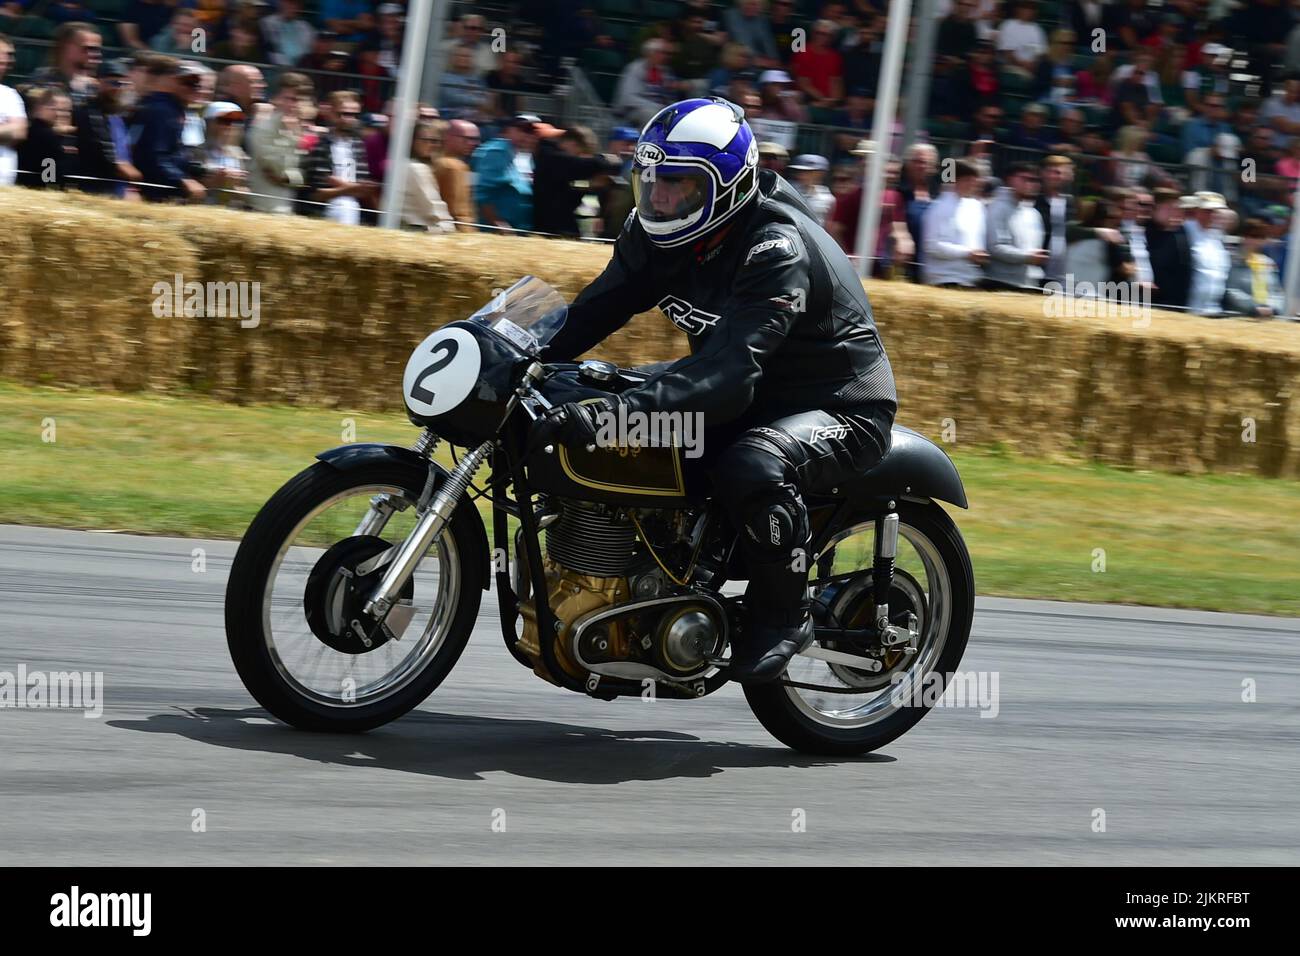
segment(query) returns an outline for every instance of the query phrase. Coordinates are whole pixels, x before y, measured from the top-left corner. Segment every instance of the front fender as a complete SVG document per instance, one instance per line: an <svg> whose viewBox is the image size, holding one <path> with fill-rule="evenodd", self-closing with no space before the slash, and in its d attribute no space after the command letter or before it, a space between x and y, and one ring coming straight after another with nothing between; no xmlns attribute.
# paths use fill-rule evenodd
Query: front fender
<svg viewBox="0 0 1300 956"><path fill-rule="evenodd" d="M378 443L355 443L334 448L317 454L317 459L341 471L348 471L364 466L380 463L397 463L435 470L435 489L448 479L449 471L411 449L402 446ZM471 533L476 539L472 542L466 542L464 549L468 551L467 557L480 563L484 590L488 590L492 579L487 534L478 508L467 498L463 497L456 505L455 515L474 529Z"/></svg>
<svg viewBox="0 0 1300 956"><path fill-rule="evenodd" d="M959 473L946 453L922 435L904 426L895 425L892 430L891 449L877 465L849 484L846 494L853 499L878 499L884 497L899 497L932 498L968 509L968 502Z"/></svg>

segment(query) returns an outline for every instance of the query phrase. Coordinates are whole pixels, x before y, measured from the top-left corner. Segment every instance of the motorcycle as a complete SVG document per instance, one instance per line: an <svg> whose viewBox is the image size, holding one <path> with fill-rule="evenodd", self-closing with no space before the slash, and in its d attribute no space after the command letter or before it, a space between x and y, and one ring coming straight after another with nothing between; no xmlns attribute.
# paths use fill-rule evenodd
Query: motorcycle
<svg viewBox="0 0 1300 956"><path fill-rule="evenodd" d="M727 684L728 649L744 636L744 599L730 583L747 577L737 539L707 483L692 473L680 443L574 449L539 443L530 425L554 406L632 389L649 373L600 361L544 364L538 354L566 319L565 299L539 279L525 277L468 318L439 327L416 347L405 369L403 388L407 417L422 431L412 447L367 443L334 447L282 487L255 516L234 558L224 605L228 646L239 676L258 703L278 719L303 730L363 732L398 718L425 700L451 672L472 634L484 592L494 583L506 651L551 684L603 700L629 696L687 699L707 697ZM968 639L974 607L973 571L961 534L939 502L968 507L960 475L946 454L916 432L895 425L891 450L877 465L828 494L806 497L813 534L806 554L816 638L776 683L741 686L753 714L776 739L801 752L837 755L868 753L898 738L921 719L958 666ZM432 460L439 442L451 445L453 468ZM479 505L492 513L491 549Z"/></svg>

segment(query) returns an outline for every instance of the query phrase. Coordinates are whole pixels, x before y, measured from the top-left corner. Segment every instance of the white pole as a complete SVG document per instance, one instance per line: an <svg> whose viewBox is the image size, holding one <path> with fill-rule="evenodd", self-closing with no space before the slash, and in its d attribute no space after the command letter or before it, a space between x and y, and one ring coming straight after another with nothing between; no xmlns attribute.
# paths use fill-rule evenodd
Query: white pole
<svg viewBox="0 0 1300 956"><path fill-rule="evenodd" d="M417 99L425 57L432 0L412 0L408 12L396 93L396 104L390 121L388 154L382 204L381 227L386 228L398 228L405 189L407 165L409 159Z"/></svg>
<svg viewBox="0 0 1300 956"><path fill-rule="evenodd" d="M1286 317L1289 318L1297 314L1297 309L1300 305L1300 291L1296 288L1300 279L1300 182L1298 182L1296 192L1293 199L1292 220L1287 253L1284 293Z"/></svg>
<svg viewBox="0 0 1300 956"><path fill-rule="evenodd" d="M883 192L885 166L890 150L911 5L911 0L891 0L886 30L887 34L873 121L872 134L874 150L868 158L864 175L856 248L859 277L868 277L875 250L875 240L879 222L881 196Z"/></svg>

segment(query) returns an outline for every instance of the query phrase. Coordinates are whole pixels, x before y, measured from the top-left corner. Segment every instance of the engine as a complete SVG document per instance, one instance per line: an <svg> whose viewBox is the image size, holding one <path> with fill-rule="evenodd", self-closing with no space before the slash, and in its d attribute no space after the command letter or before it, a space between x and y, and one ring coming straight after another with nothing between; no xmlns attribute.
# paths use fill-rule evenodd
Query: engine
<svg viewBox="0 0 1300 956"><path fill-rule="evenodd" d="M713 597L674 582L659 564L661 560L679 580L685 580L695 550L693 537L702 533L698 515L689 511L636 510L576 501L552 501L552 512L544 517L546 592L561 629L552 638L557 659L568 675L583 680L593 673L630 680L661 679L685 682L708 671L710 658L720 654L726 640L726 610ZM550 680L541 654L536 612L529 584L516 577L524 623L518 647L530 657L537 675ZM523 566L522 551L516 538L517 569Z"/></svg>

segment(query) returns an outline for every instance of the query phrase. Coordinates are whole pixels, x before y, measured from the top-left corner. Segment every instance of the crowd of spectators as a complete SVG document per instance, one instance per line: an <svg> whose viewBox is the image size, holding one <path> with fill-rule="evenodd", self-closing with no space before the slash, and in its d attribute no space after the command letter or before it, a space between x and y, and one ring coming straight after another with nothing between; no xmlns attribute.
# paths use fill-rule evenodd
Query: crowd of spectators
<svg viewBox="0 0 1300 956"><path fill-rule="evenodd" d="M1072 0L939 0L925 127L901 158L891 159L873 267L880 274L940 284L1037 287L1068 274L1146 282L1156 302L1211 314L1275 312L1294 188L1300 180L1300 0ZM742 105L763 142L763 161L796 183L817 218L853 253L884 38L888 0L601 0L597 3L515 0L486 16L461 3L445 37L436 102L419 105L406 180L404 225L425 229L529 229L563 236L615 234L632 203L627 185L635 132L660 106L687 95L718 94ZM366 224L374 221L386 170L391 97L403 40L404 4L371 0L275 0L128 0L118 22L96 21L90 0L0 0L0 18L39 15L59 23L45 64L10 86L13 44L0 39L0 183L76 188L132 199L217 203ZM603 144L583 126L560 130L526 111L529 95L554 91L565 57L586 65L597 84L604 68L615 126ZM1164 231L1178 232L1173 253L1163 247ZM902 151L897 124L885 152Z"/></svg>
<svg viewBox="0 0 1300 956"><path fill-rule="evenodd" d="M151 41L127 56L104 58L102 33L87 21L68 20L55 29L47 63L15 88L4 83L13 61L14 43L0 36L0 185L76 189L130 200L211 203L266 212L320 217L346 224L374 224L387 169L392 102L368 112L364 89L318 88L319 74L236 62L214 69L187 52L199 11L179 7L152 38L140 23L123 24L126 39ZM625 193L635 131L617 130L607 153L587 128L557 129L533 114L502 114L517 104L508 85L469 106L453 83L443 84L439 105L418 104L402 200L403 226L436 232L482 228L541 231L575 238L583 233L577 209L586 202L588 233L600 226L600 193ZM371 19L364 3L356 10L337 8L332 36L359 35L365 47L368 24L398 45L401 21L386 4ZM448 47L449 71L478 62L482 17L468 16L457 22ZM272 34L289 36L300 10L296 0L287 0L270 19ZM503 55L499 71L519 70L518 60ZM305 32L300 47L313 46Z"/></svg>

